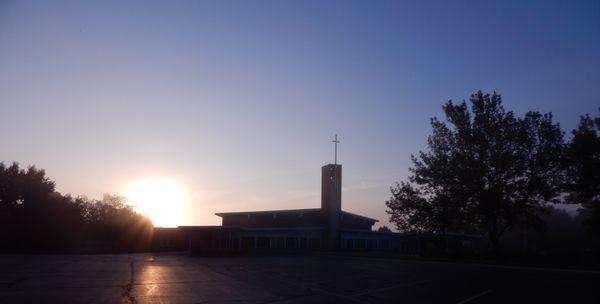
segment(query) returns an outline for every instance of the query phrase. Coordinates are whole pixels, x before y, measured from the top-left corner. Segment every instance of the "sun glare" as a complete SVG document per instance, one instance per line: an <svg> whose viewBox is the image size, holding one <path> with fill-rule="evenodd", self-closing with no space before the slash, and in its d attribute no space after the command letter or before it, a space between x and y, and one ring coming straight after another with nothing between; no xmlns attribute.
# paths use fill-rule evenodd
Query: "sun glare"
<svg viewBox="0 0 600 304"><path fill-rule="evenodd" d="M126 196L129 202L137 212L141 213L149 217L153 222L155 226L166 227L176 227L181 223L188 200L188 195L183 186L179 183L173 180L157 178L139 180L135 182L128 188Z"/></svg>

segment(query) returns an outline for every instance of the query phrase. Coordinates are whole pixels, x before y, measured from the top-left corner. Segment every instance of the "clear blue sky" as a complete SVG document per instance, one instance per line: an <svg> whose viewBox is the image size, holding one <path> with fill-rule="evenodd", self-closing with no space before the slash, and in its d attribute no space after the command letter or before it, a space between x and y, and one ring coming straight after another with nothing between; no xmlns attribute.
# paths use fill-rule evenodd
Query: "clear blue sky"
<svg viewBox="0 0 600 304"><path fill-rule="evenodd" d="M213 212L226 211L319 207L320 166L333 160L332 135L338 133L341 139L339 159L344 165L343 208L386 221L384 201L389 197L389 186L407 176L410 154L422 149L430 132L429 117L441 115L441 105L449 99L461 101L477 90L501 92L506 107L521 114L528 110L551 111L567 131L576 125L580 113L595 112L600 105L600 1L389 1L216 1L106 2L68 1L1 1L0 6L0 160L45 168L49 176L57 181L59 191L99 198L104 193L121 193L135 179L160 175L181 181L191 193L193 210L181 224L219 224Z"/></svg>

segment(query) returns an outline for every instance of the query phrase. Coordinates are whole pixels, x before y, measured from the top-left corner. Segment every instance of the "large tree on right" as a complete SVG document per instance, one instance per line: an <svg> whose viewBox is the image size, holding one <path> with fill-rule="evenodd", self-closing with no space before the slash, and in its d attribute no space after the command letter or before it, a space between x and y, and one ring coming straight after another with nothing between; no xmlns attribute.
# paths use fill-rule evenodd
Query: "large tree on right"
<svg viewBox="0 0 600 304"><path fill-rule="evenodd" d="M427 141L428 149L412 156L412 164L408 180L397 184L391 188L391 197L386 203L392 221L400 231L480 231L486 233L496 252L500 251L499 241L504 232L518 225L526 225L530 227L541 227L542 223L539 216L544 210L547 203L555 202L560 193L564 175L561 160L563 149L563 133L558 124L553 122L551 113L528 112L521 118L503 108L500 94L485 94L480 91L471 96L469 108L466 102L455 104L450 100L443 107L446 119L442 121L432 117L431 124L433 131Z"/></svg>
<svg viewBox="0 0 600 304"><path fill-rule="evenodd" d="M572 131L573 136L566 154L568 183L566 183L568 193L567 202L580 204L582 207L579 212L585 217L585 224L590 231L600 237L600 117L592 118L588 115L580 117L580 123L577 129Z"/></svg>

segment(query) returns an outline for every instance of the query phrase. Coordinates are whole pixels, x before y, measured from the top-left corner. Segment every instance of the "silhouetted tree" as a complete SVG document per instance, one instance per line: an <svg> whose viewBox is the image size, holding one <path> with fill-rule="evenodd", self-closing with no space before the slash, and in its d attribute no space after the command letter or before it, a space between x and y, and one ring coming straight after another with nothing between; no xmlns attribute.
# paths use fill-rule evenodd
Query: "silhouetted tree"
<svg viewBox="0 0 600 304"><path fill-rule="evenodd" d="M420 151L418 157L412 156L412 165L408 182L402 182L391 188L391 197L386 203L392 221L400 231L423 231L474 230L486 232L496 252L500 251L499 241L504 232L519 223L533 227L540 227L542 223L539 217L545 203L554 202L559 192L563 177L560 160L563 147L563 135L558 124L552 123L552 115L529 112L522 118L516 117L512 111L506 111L502 105L501 96L495 93L491 95L480 92L472 95L470 111L465 101L456 105L450 100L443 107L447 122L432 118L431 123L434 133L428 137L428 152Z"/></svg>
<svg viewBox="0 0 600 304"><path fill-rule="evenodd" d="M45 171L31 166L26 169L20 169L18 164L14 163L8 166L0 162L0 235L1 251L26 252L49 252L75 246L82 241L89 240L111 243L118 251L135 251L146 250L151 243L152 223L149 219L133 211L131 207L126 205L123 198L114 196L107 196L100 202L81 197L64 196L55 191L55 183L45 176Z"/></svg>
<svg viewBox="0 0 600 304"><path fill-rule="evenodd" d="M34 248L41 250L48 250L55 246L64 246L68 244L76 230L75 226L79 218L77 206L70 204L68 200L56 193L54 183L46 177L44 171L31 166L26 169L20 169L18 163L13 163L9 167L0 162L0 231L0 236L4 242L4 246L16 250L28 250Z"/></svg>
<svg viewBox="0 0 600 304"><path fill-rule="evenodd" d="M578 129L572 131L573 137L569 145L568 152L566 153L568 182L566 187L568 192L567 202L581 204L582 208L580 212L585 219L584 223L591 232L600 236L600 116L592 119L589 114L581 117Z"/></svg>
<svg viewBox="0 0 600 304"><path fill-rule="evenodd" d="M19 208L31 207L35 205L42 204L55 189L55 184L45 176L45 171L31 166L26 170L20 169L18 163L13 163L7 167L4 163L0 163L0 208L12 210Z"/></svg>
<svg viewBox="0 0 600 304"><path fill-rule="evenodd" d="M392 232L390 228L384 225L384 226L379 227L377 231L380 232Z"/></svg>
<svg viewBox="0 0 600 304"><path fill-rule="evenodd" d="M148 218L137 213L129 206L127 206L125 197L105 194L102 200L91 201L83 199L83 217L86 223L86 239L93 240L111 242L121 251L137 251L148 250L151 240L153 229L152 223Z"/></svg>

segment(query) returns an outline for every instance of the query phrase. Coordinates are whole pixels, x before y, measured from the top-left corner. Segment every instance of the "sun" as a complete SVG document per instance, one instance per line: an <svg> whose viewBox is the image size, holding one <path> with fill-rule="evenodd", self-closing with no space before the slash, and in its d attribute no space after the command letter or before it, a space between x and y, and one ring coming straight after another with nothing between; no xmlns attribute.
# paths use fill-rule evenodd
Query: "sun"
<svg viewBox="0 0 600 304"><path fill-rule="evenodd" d="M176 181L163 178L147 178L135 181L127 188L126 195L128 201L136 211L149 217L157 227L175 227L181 224L183 219L188 202L188 194L184 187Z"/></svg>

